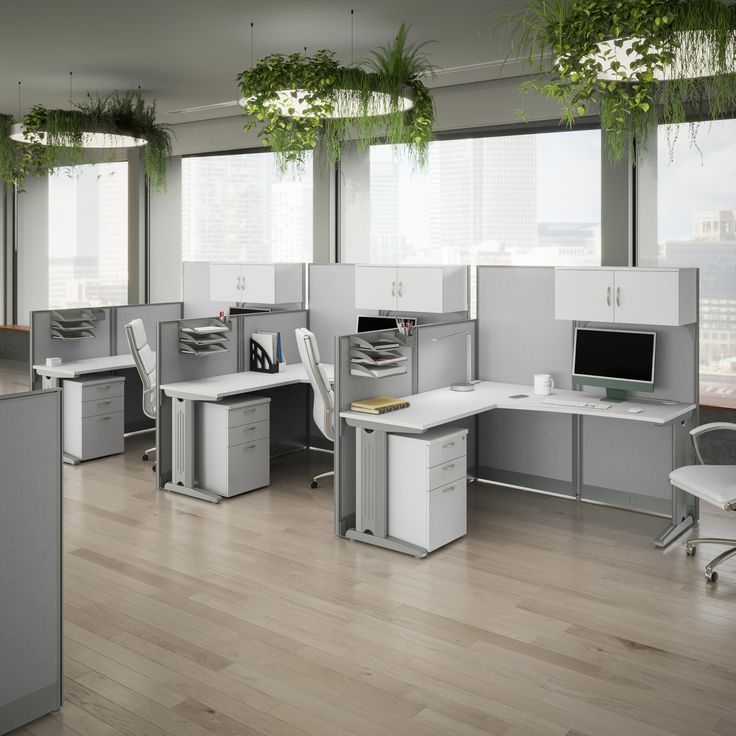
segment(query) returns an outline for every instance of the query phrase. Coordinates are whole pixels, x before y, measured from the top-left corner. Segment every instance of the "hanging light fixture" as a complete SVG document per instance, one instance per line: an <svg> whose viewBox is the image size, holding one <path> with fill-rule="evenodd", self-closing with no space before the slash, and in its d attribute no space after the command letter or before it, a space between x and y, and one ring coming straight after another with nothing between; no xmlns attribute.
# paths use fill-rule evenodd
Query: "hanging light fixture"
<svg viewBox="0 0 736 736"><path fill-rule="evenodd" d="M330 119L385 116L394 112L406 112L414 106L414 96L410 87L404 87L398 96L379 91L371 91L367 96L354 89L334 89L329 97L318 99L304 89L288 89L278 90L268 104L283 116L296 118L313 117L315 106L323 110L318 117ZM354 63L354 9L350 10L350 27L351 67ZM253 22L251 22L251 70L253 67ZM239 97L238 104L243 107L254 98ZM307 57L305 46L304 53L305 61Z"/></svg>
<svg viewBox="0 0 736 736"><path fill-rule="evenodd" d="M148 144L146 139L124 134L117 131L107 131L102 128L105 126L96 126L97 130L86 130L81 133L81 141L75 137L74 146L89 149L114 149L140 147ZM11 126L10 138L15 141L28 144L38 144L46 146L51 144L64 147L71 138L71 134L50 134L46 131L40 130L29 131L23 123L17 123ZM72 84L73 72L69 72L69 114L73 116L72 103ZM19 103L19 119L20 117L20 101Z"/></svg>

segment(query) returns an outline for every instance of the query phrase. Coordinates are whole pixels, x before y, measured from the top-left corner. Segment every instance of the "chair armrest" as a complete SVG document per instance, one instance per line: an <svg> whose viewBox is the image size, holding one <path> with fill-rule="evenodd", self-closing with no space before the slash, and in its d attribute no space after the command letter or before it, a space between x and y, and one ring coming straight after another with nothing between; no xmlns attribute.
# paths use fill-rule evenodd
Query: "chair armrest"
<svg viewBox="0 0 736 736"><path fill-rule="evenodd" d="M736 423L724 422L713 422L701 425L691 430L690 431L696 456L700 464L705 464L700 451L699 440L698 442L700 436L713 431L724 430L736 431Z"/></svg>

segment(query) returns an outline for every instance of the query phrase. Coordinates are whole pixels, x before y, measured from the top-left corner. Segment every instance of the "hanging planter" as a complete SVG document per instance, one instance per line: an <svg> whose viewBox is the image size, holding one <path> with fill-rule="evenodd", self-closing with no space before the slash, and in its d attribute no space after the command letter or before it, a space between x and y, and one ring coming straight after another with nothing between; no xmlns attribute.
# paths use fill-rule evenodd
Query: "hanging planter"
<svg viewBox="0 0 736 736"><path fill-rule="evenodd" d="M326 158L332 162L339 160L345 140L354 140L362 151L374 142L405 145L408 154L421 166L426 162L427 148L433 137L433 99L420 77L432 73L432 67L421 51L425 44L407 44L408 27L402 24L394 42L372 53L372 58L347 67L341 66L331 51L321 50L310 56L298 54L272 54L262 59L252 68L241 73L238 80L242 95L240 102L248 119L244 131L260 126L258 134L263 144L274 152L282 170L290 164L303 164L306 152L314 150L319 142Z"/></svg>
<svg viewBox="0 0 736 736"><path fill-rule="evenodd" d="M8 183L18 182L19 186L28 175L44 176L54 168L81 163L86 149L117 149L144 145L143 160L144 170L151 187L157 191L165 188L167 161L172 152L170 129L156 122L155 105L147 106L139 93L112 94L107 96L90 97L70 110L51 110L39 105L34 106L21 122L14 124L10 116L0 115L0 176Z"/></svg>
<svg viewBox="0 0 736 736"><path fill-rule="evenodd" d="M611 160L616 163L624 157L632 137L645 147L648 135L656 124L690 123L691 140L695 141L699 123L694 118L718 119L736 108L736 6L723 4L717 0L616 0L608 3L595 0L532 0L522 12L509 18L512 54L519 53L540 75L523 85L560 102L562 106L562 120L571 126L581 117L598 109Z"/></svg>

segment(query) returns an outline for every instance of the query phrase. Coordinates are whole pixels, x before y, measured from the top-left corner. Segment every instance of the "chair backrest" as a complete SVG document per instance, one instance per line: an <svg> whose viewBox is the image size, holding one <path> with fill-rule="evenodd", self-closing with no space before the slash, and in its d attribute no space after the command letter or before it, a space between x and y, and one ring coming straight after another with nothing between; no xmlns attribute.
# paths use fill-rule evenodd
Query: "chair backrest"
<svg viewBox="0 0 736 736"><path fill-rule="evenodd" d="M325 369L320 363L319 351L314 333L305 328L297 328L295 332L297 345L301 362L307 373L314 393L313 416L317 426L327 439L334 441L335 434L334 427L334 392L331 387Z"/></svg>
<svg viewBox="0 0 736 736"><path fill-rule="evenodd" d="M145 414L151 418L156 418L157 410L156 393L155 389L157 385L155 355L148 342L144 325L141 319L135 319L125 325L125 331L129 346L143 386L143 409Z"/></svg>

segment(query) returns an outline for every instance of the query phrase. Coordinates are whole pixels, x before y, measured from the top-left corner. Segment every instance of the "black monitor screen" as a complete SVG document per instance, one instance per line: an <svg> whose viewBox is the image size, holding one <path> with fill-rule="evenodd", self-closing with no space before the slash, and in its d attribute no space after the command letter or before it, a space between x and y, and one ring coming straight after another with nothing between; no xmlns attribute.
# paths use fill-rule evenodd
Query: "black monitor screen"
<svg viewBox="0 0 736 736"><path fill-rule="evenodd" d="M652 383L654 379L654 365L655 333L600 330L578 328L576 332L573 374L584 376L591 376Z"/></svg>
<svg viewBox="0 0 736 736"><path fill-rule="evenodd" d="M359 315L357 319L357 333L384 330L392 330L397 328L397 322L395 317L380 317Z"/></svg>

